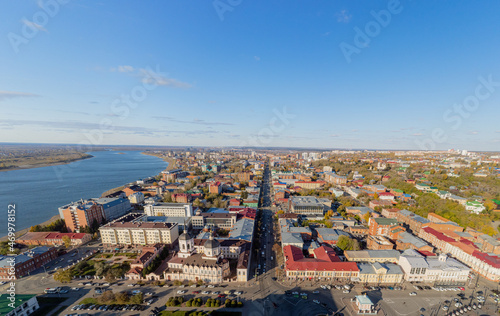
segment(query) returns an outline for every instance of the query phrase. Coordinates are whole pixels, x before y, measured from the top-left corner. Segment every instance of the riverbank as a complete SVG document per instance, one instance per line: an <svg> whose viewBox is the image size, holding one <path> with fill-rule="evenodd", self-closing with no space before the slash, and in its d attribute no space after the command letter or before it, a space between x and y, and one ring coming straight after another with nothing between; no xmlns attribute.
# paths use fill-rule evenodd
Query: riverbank
<svg viewBox="0 0 500 316"><path fill-rule="evenodd" d="M168 163L168 165L165 171L171 170L177 168L177 165L176 160L170 157L165 157L160 154L151 152L141 152L141 154L157 157L162 159Z"/></svg>
<svg viewBox="0 0 500 316"><path fill-rule="evenodd" d="M83 154L82 156L73 158L66 159L58 161L51 162L41 161L39 162L33 161L20 162L20 165L10 166L6 168L1 168L0 171L1 172L17 170L38 168L52 166L68 164L76 161L88 159L92 158L95 156L88 154Z"/></svg>
<svg viewBox="0 0 500 316"><path fill-rule="evenodd" d="M60 219L60 215L59 214L54 216L48 220L38 225L45 226L46 226ZM29 231L31 227L16 231L16 234L15 232L16 239L22 236L28 232L30 232ZM0 242L5 241L7 241L8 236L5 236L0 238Z"/></svg>

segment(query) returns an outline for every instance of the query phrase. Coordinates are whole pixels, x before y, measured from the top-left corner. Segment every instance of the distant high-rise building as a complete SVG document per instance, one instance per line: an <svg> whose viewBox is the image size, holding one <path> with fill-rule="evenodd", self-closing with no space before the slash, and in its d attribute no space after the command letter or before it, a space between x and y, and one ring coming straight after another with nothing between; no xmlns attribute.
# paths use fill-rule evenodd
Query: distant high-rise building
<svg viewBox="0 0 500 316"><path fill-rule="evenodd" d="M61 211L64 219L69 232L80 232L81 229L87 226L90 227L95 221L99 224L102 223L105 217L104 216L103 207L95 201L89 200L82 200L66 205Z"/></svg>

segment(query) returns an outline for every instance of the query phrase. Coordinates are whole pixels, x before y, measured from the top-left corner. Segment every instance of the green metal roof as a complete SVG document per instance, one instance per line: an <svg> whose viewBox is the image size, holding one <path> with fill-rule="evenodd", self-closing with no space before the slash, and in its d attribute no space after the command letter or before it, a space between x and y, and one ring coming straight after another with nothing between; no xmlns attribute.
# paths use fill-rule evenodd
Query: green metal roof
<svg viewBox="0 0 500 316"><path fill-rule="evenodd" d="M8 299L7 300L8 295L2 294L0 297L0 315L5 315L12 311L13 309L8 305L12 302ZM15 300L14 304L15 308L16 308L29 300L36 295L32 294L16 294L15 296Z"/></svg>

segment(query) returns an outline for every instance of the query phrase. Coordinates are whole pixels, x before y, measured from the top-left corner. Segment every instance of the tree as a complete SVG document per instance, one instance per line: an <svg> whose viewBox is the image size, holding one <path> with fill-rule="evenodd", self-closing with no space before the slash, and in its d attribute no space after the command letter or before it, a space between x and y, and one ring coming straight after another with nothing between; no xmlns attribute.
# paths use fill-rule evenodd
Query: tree
<svg viewBox="0 0 500 316"><path fill-rule="evenodd" d="M54 275L54 280L55 280L62 283L67 283L71 282L72 278L72 274L70 270L70 269L65 270L59 269Z"/></svg>
<svg viewBox="0 0 500 316"><path fill-rule="evenodd" d="M64 236L63 235L62 240L66 248L69 249L71 246L71 238L68 236Z"/></svg>
<svg viewBox="0 0 500 316"><path fill-rule="evenodd" d="M116 277L114 272L112 272L118 270L116 269L110 269L105 273L105 277L108 282L113 282L115 281L117 277Z"/></svg>
<svg viewBox="0 0 500 316"><path fill-rule="evenodd" d="M363 220L364 219L367 224L370 218L370 213L368 212L363 216Z"/></svg>
<svg viewBox="0 0 500 316"><path fill-rule="evenodd" d="M99 276L103 276L105 273L108 267L108 265L104 260L102 261L97 261L94 265L94 267L96 271L96 275Z"/></svg>
<svg viewBox="0 0 500 316"><path fill-rule="evenodd" d="M357 240L349 238L349 237L343 235L338 238L338 240L336 246L342 250L359 250L360 248L359 242Z"/></svg>
<svg viewBox="0 0 500 316"><path fill-rule="evenodd" d="M329 217L332 217L334 213L333 214L333 210L330 210L325 214L324 219L327 220L331 218Z"/></svg>
<svg viewBox="0 0 500 316"><path fill-rule="evenodd" d="M203 207L204 207L204 205L199 198L196 198L194 202L193 201L193 206L196 207L200 208Z"/></svg>
<svg viewBox="0 0 500 316"><path fill-rule="evenodd" d="M98 302L101 304L105 304L109 302L111 302L115 300L115 295L112 290L107 290L98 298Z"/></svg>
<svg viewBox="0 0 500 316"><path fill-rule="evenodd" d="M125 304L129 302L129 296L127 292L119 292L121 293L117 293L115 296L116 303L121 304Z"/></svg>
<svg viewBox="0 0 500 316"><path fill-rule="evenodd" d="M241 194L241 198L244 200L248 198L248 192L247 191L243 191Z"/></svg>
<svg viewBox="0 0 500 316"><path fill-rule="evenodd" d="M379 195L376 193L375 192L373 197L375 200L379 198Z"/></svg>
<svg viewBox="0 0 500 316"><path fill-rule="evenodd" d="M133 304L142 304L143 302L143 294L141 293L139 293L135 295L130 298L130 303Z"/></svg>

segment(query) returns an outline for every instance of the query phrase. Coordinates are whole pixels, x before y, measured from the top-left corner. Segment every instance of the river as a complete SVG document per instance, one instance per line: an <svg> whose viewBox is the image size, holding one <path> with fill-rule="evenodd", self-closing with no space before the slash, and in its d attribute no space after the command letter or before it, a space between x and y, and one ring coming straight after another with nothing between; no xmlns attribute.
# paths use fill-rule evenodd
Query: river
<svg viewBox="0 0 500 316"><path fill-rule="evenodd" d="M125 151L120 153L115 151L99 151L88 153L95 157L77 161L68 164L28 169L24 169L0 172L0 205L1 209L0 228L0 237L7 235L8 206L13 203L16 205L15 224L16 231L41 223L58 214L57 208L75 200L100 197L102 193L110 189L144 178L157 175L168 166L168 163L157 157L142 154L138 151Z"/></svg>

